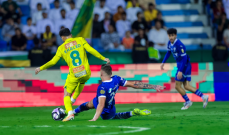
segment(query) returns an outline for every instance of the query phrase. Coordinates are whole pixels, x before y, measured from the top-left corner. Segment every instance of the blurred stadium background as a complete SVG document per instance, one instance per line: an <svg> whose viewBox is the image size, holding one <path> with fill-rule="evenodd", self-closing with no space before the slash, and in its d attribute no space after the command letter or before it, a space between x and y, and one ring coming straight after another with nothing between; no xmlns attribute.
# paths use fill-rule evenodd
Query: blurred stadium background
<svg viewBox="0 0 229 135"><path fill-rule="evenodd" d="M166 29L174 27L178 30L178 37L185 44L192 63L192 85L198 87L201 92L210 94L210 101L229 101L229 79L229 67L228 58L229 36L229 2L225 0L115 0L43 0L1 0L0 15L0 103L0 107L23 107L46 106L58 106L63 105L63 88L68 72L68 68L64 60L60 60L55 66L35 76L34 71L35 67L40 66L50 60L54 54L58 46L63 44L57 32L63 27L71 28L73 36L83 36L97 50L106 57L110 58L114 74L120 75L128 80L137 80L166 86L165 90L159 93L153 90L136 90L128 88L121 88L116 97L116 103L148 103L171 102L183 102L182 97L176 92L175 87L174 80L176 69L175 61L170 57L164 71L160 70L160 63L165 55L168 41L166 33ZM96 88L99 84L100 80L98 71L102 62L88 53L89 62L91 66L92 74L91 79L87 82L82 94L77 98L76 106L95 97ZM202 101L194 95L189 94L191 101Z"/></svg>

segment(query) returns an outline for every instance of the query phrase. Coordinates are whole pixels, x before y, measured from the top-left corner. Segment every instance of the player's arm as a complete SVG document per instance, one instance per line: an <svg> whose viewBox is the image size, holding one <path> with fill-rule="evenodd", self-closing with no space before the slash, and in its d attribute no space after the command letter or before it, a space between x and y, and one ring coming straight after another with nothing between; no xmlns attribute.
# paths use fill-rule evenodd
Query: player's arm
<svg viewBox="0 0 229 135"><path fill-rule="evenodd" d="M57 50L57 52L55 56L48 62L42 66L35 69L35 74L37 74L41 71L49 68L53 66L58 62L61 57L60 51Z"/></svg>
<svg viewBox="0 0 229 135"><path fill-rule="evenodd" d="M103 110L105 105L106 97L104 96L100 96L99 99L99 103L97 107L96 112L92 120L88 120L91 121L96 121L100 116Z"/></svg>
<svg viewBox="0 0 229 135"><path fill-rule="evenodd" d="M168 44L168 50L162 62L162 64L161 64L161 70L164 70L163 66L164 67L164 63L166 63L167 60L170 56L171 55L171 52ZM169 43L168 43L169 44Z"/></svg>
<svg viewBox="0 0 229 135"><path fill-rule="evenodd" d="M160 91L164 89L165 87L164 86L156 85L149 84L138 81L126 81L125 85L123 86L126 87L131 87L137 89L155 89L156 91Z"/></svg>
<svg viewBox="0 0 229 135"><path fill-rule="evenodd" d="M108 65L110 62L111 61L107 58L106 58L103 56L97 51L88 44L86 40L82 38L84 44L83 45L86 50L87 51L91 54L100 59L107 62Z"/></svg>

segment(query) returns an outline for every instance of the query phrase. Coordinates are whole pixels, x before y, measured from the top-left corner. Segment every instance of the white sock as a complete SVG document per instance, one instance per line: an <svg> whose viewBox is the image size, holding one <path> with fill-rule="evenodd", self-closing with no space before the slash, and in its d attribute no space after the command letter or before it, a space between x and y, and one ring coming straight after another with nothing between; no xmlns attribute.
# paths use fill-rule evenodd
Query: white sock
<svg viewBox="0 0 229 135"><path fill-rule="evenodd" d="M133 111L131 111L130 114L130 116L133 116Z"/></svg>
<svg viewBox="0 0 229 135"><path fill-rule="evenodd" d="M73 114L73 111L69 111L68 114L68 116Z"/></svg>
<svg viewBox="0 0 229 135"><path fill-rule="evenodd" d="M204 101L204 95L200 97L203 99Z"/></svg>
<svg viewBox="0 0 229 135"><path fill-rule="evenodd" d="M71 99L72 104L75 103L76 99L72 99L74 98L72 96Z"/></svg>

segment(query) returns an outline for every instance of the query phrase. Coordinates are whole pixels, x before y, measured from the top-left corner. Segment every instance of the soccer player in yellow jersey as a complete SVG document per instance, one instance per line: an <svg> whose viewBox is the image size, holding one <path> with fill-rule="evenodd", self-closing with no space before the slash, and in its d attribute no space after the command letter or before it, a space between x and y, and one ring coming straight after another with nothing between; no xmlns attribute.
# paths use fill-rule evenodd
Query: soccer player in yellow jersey
<svg viewBox="0 0 229 135"><path fill-rule="evenodd" d="M53 66L54 65L58 62L61 57L65 60L69 67L69 72L64 88L64 104L66 109L68 113L68 116L62 121L68 121L74 119L74 116L72 106L71 98L70 98L73 92L74 92L72 98L73 102L79 95L82 91L85 83L90 77L91 76L91 72L87 57L86 52L87 51L96 57L102 60L107 62L109 65L110 61L109 59L104 57L98 52L89 45L85 39L81 37L73 38L69 29L68 28L64 28L60 30L59 34L62 39L65 42L60 46L59 46L55 56L53 57L54 58L42 66L35 69L35 74L37 74L41 71Z"/></svg>

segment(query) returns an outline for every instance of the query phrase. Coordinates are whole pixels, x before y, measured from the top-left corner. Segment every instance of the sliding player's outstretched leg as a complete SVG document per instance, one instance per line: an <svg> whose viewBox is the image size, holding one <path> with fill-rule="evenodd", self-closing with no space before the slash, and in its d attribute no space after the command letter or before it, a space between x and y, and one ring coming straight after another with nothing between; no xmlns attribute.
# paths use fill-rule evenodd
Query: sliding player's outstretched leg
<svg viewBox="0 0 229 135"><path fill-rule="evenodd" d="M137 108L132 111L128 112L126 112L116 113L114 118L112 119L127 119L133 116L139 116L150 115L151 113L151 111L147 109L141 110Z"/></svg>
<svg viewBox="0 0 229 135"><path fill-rule="evenodd" d="M74 114L77 114L81 112L86 111L90 109L94 109L93 100L92 100L88 102L86 102L84 103L79 106L75 109L73 111Z"/></svg>
<svg viewBox="0 0 229 135"><path fill-rule="evenodd" d="M182 84L184 84L184 88L187 90L192 92L203 99L203 108L207 108L206 107L208 103L209 96L208 95L204 95L202 92L195 88L190 85L189 81L186 81Z"/></svg>

